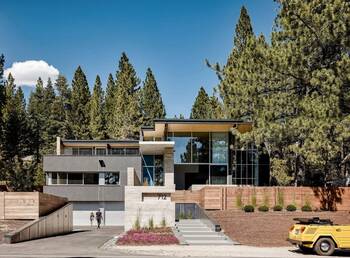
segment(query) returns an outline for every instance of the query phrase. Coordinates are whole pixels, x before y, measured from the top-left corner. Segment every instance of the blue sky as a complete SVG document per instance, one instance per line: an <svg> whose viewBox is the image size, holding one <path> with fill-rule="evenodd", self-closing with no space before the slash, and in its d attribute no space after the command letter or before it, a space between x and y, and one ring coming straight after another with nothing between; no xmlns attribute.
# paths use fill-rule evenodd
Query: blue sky
<svg viewBox="0 0 350 258"><path fill-rule="evenodd" d="M13 62L22 62L28 60L43 60L54 67L70 81L77 66L81 65L86 74L91 88L98 73L105 85L109 73L115 74L121 52L125 51L136 70L139 77L144 80L147 67L151 67L156 77L166 108L168 118L181 113L188 117L193 102L200 86L204 86L210 95L218 82L214 73L206 67L204 60L208 58L212 62L224 63L232 47L234 28L238 18L241 6L245 5L251 17L255 34L262 33L269 37L277 11L277 5L271 0L179 0L175 1L165 0L119 0L84 0L36 1L0 0L0 53L4 53L6 60L6 68L11 67Z"/></svg>

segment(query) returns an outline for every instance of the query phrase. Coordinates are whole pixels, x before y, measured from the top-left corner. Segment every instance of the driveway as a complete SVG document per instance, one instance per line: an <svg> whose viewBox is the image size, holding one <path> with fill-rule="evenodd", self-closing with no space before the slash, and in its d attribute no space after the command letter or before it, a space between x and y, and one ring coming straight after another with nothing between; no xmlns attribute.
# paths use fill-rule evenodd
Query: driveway
<svg viewBox="0 0 350 258"><path fill-rule="evenodd" d="M65 235L40 239L31 241L14 244L0 244L0 257L97 257L102 255L107 257L112 255L114 256L123 255L123 253L112 250L103 250L99 248L107 241L123 232L123 227L107 227L97 230L96 228L84 227L75 228L73 233Z"/></svg>

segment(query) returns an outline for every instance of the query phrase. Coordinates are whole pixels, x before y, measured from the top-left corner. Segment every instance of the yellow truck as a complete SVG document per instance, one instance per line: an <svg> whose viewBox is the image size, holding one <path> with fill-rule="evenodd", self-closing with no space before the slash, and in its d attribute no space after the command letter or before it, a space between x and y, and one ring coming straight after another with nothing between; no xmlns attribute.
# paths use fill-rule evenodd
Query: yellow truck
<svg viewBox="0 0 350 258"><path fill-rule="evenodd" d="M290 228L289 233L288 241L297 246L304 252L311 251L315 251L319 255L332 255L336 249L350 249L350 225L339 225L333 224L332 220L326 219L321 219L317 217L312 218L297 218L293 219L298 222Z"/></svg>

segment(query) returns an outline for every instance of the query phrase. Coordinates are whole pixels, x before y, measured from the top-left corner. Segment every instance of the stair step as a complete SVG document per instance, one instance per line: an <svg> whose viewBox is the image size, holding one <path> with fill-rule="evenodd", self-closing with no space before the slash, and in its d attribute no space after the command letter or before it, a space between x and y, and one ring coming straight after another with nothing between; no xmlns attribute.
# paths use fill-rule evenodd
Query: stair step
<svg viewBox="0 0 350 258"><path fill-rule="evenodd" d="M187 240L185 241L196 240L203 240L205 241L209 240L214 241L226 241L227 239L221 236L202 236L198 235L190 236L184 236L183 234L183 237Z"/></svg>
<svg viewBox="0 0 350 258"><path fill-rule="evenodd" d="M231 245L233 244L229 241L225 240L206 240L201 239L197 240L186 240L187 243L191 245L194 244L212 245L218 245L222 244L227 245Z"/></svg>
<svg viewBox="0 0 350 258"><path fill-rule="evenodd" d="M203 231L197 232L199 231L195 232L192 231L188 232L182 232L182 235L186 236L199 235L214 236L222 236L222 234L212 231L204 232Z"/></svg>

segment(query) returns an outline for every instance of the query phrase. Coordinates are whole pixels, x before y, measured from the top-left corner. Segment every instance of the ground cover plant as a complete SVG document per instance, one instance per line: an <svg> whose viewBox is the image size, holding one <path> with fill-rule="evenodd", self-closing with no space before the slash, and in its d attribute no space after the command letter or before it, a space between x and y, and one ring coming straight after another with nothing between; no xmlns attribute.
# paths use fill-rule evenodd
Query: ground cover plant
<svg viewBox="0 0 350 258"><path fill-rule="evenodd" d="M149 228L137 229L133 229L128 231L117 240L117 245L166 245L179 244L179 240L175 237L170 227L156 227L151 229Z"/></svg>

